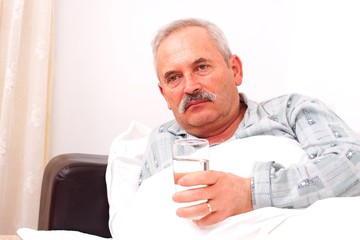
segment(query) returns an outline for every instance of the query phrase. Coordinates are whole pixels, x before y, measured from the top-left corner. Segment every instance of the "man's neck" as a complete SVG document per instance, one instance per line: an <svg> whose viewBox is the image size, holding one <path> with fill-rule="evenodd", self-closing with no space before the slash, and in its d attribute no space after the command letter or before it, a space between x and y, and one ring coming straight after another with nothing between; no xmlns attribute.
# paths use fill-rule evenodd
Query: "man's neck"
<svg viewBox="0 0 360 240"><path fill-rule="evenodd" d="M224 130L220 132L215 135L206 137L207 140L209 141L210 145L217 144L224 142L230 139L234 134L238 128L238 127L243 119L247 108L246 104L242 103L240 105L240 110L238 116L224 128Z"/></svg>

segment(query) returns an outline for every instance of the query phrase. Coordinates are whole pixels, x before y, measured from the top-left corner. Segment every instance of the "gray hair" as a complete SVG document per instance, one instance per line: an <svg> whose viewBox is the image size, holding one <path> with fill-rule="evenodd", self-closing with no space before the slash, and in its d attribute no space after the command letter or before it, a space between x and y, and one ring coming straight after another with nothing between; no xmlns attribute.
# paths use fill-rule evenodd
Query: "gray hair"
<svg viewBox="0 0 360 240"><path fill-rule="evenodd" d="M208 21L200 19L188 18L190 19L182 19L174 21L160 29L154 38L152 42L152 47L155 69L157 66L157 61L156 61L158 49L163 40L174 32L181 29L188 27L192 27L194 26L203 28L208 31L212 39L215 43L218 49L224 58L226 63L229 64L229 59L232 54L228 44L228 42L224 34L220 28L214 24Z"/></svg>

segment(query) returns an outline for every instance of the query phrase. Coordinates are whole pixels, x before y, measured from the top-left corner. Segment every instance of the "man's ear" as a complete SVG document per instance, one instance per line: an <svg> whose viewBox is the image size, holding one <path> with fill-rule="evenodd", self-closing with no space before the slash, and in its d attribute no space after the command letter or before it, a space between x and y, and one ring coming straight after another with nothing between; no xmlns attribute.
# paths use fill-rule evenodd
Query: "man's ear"
<svg viewBox="0 0 360 240"><path fill-rule="evenodd" d="M238 87L239 86L242 84L243 72L242 67L242 63L240 59L237 55L232 55L230 58L230 63L229 63L234 75L235 83Z"/></svg>
<svg viewBox="0 0 360 240"><path fill-rule="evenodd" d="M168 102L166 93L160 83L158 83L158 87L160 91L160 92L166 101L167 103L168 109L172 110L171 109L170 106Z"/></svg>
<svg viewBox="0 0 360 240"><path fill-rule="evenodd" d="M158 83L158 87L160 91L160 92L163 96L164 97L165 97L166 99L165 94L162 87L160 83Z"/></svg>

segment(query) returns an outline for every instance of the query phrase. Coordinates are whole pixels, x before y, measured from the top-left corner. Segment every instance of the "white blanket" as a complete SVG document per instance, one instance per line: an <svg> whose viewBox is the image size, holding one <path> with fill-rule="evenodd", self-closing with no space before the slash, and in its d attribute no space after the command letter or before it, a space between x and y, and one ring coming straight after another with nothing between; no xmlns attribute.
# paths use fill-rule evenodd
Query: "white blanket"
<svg viewBox="0 0 360 240"><path fill-rule="evenodd" d="M360 197L346 198L334 198L322 200L315 203L307 209L282 209L270 207L260 209L244 214L234 216L214 226L202 229L197 227L190 220L178 218L175 214L176 204L170 200L173 192L172 175L172 170L169 168L144 182L142 187L140 187L130 210L131 214L122 226L114 226L117 230L117 239L144 239L147 237L159 239L168 239L177 240L188 239L219 240L252 239L338 239L343 236L346 239L360 239L360 233L357 227L357 221L355 217L360 211Z"/></svg>
<svg viewBox="0 0 360 240"><path fill-rule="evenodd" d="M275 239L314 239L313 236L331 236L348 234L356 239L360 239L357 229L352 227L349 223L353 212L360 212L360 198L348 198L330 199L319 201L307 209L294 210L273 208L269 207L232 217L216 225L203 229L198 228L189 220L180 218L175 215L176 205L171 199L174 189L171 167L144 181L139 189L135 188L138 180L138 174L143 163L140 156L145 149L149 128L134 122L127 132L121 135L114 141L109 161L107 179L110 207L110 227L113 237L117 239L140 239L144 238L173 239L267 239L271 237ZM232 172L244 176L250 176L254 161L275 161L286 166L296 162L307 161L307 156L296 141L281 137L259 136L228 142L211 148L210 157L210 169ZM328 223L336 223L337 227L328 228ZM122 176L124 172L128 173L125 180ZM135 175L129 176L129 169ZM336 211L332 209L342 209L342 211Z"/></svg>

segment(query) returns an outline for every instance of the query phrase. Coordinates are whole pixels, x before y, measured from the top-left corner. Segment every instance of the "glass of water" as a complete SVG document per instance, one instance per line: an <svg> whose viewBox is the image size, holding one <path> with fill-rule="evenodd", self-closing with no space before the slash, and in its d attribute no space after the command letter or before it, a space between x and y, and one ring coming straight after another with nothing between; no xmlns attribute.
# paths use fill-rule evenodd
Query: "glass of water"
<svg viewBox="0 0 360 240"><path fill-rule="evenodd" d="M203 185L201 185L190 187L184 187L177 185L177 180L189 172L204 171L209 170L209 142L205 139L200 139L179 139L174 141L173 148L173 152L172 161L174 177L175 187L175 191L181 191L192 188L203 187ZM197 202L184 203L180 204L180 207L183 207L198 204L206 201L195 201Z"/></svg>

